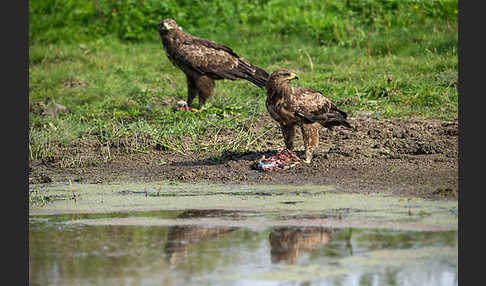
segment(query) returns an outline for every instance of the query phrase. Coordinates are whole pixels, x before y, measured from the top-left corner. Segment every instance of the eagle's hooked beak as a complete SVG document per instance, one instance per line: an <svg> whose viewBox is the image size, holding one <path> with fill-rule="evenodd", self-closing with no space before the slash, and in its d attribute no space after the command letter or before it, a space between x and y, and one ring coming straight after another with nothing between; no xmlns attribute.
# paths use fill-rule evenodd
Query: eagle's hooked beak
<svg viewBox="0 0 486 286"><path fill-rule="evenodd" d="M291 80L296 79L298 80L299 78L297 74L293 73L291 73L289 78L287 79Z"/></svg>
<svg viewBox="0 0 486 286"><path fill-rule="evenodd" d="M166 23L163 24L165 28L165 29L170 30L172 28L173 28L170 24L166 22Z"/></svg>

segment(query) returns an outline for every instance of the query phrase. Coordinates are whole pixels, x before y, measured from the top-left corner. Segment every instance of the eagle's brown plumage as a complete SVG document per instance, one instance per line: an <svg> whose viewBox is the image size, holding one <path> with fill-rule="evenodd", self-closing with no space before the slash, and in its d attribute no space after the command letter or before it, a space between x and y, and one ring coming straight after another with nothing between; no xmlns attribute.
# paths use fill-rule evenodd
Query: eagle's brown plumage
<svg viewBox="0 0 486 286"><path fill-rule="evenodd" d="M188 95L187 103L190 107L194 98L198 95L199 103L199 107L202 107L207 99L213 95L215 84L214 80L227 79L231 80L242 79L247 80L260 87L265 87L269 75L264 70L253 65L245 59L240 57L228 47L209 40L193 36L182 31L173 19L163 19L159 24L158 29L166 55L172 63L186 74L187 81Z"/></svg>
<svg viewBox="0 0 486 286"><path fill-rule="evenodd" d="M319 92L310 88L294 87L290 86L290 80L295 79L299 79L297 75L287 70L276 70L269 78L266 85L267 91L266 106L272 118L278 122L282 131L285 143L287 149L293 150L295 138L295 127L300 126L302 133L305 149L306 158L304 162L309 163L312 158L313 151L317 146L319 142L318 130L319 126L330 128L333 126L341 126L352 127L346 120L346 113L338 109L332 102Z"/></svg>

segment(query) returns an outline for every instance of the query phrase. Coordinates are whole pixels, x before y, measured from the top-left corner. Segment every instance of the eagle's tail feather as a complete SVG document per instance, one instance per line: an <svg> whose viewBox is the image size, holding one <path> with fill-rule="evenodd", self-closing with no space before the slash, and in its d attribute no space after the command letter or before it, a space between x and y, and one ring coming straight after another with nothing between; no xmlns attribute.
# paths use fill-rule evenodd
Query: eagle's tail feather
<svg viewBox="0 0 486 286"><path fill-rule="evenodd" d="M347 113L336 108L336 111L339 112L344 119L347 119Z"/></svg>
<svg viewBox="0 0 486 286"><path fill-rule="evenodd" d="M337 112L345 119L347 119L347 113L343 111L338 109L337 106L335 106L332 102L331 105L330 111L333 112Z"/></svg>
<svg viewBox="0 0 486 286"><path fill-rule="evenodd" d="M300 118L304 120L304 122L310 124L315 122L319 122L323 127L342 126L344 126L348 128L352 128L352 126L346 120L346 115L347 114L342 111L338 113L328 113L317 115L311 116L305 115L299 112L295 112L295 115ZM346 114L343 117L342 113Z"/></svg>
<svg viewBox="0 0 486 286"><path fill-rule="evenodd" d="M239 61L238 70L242 73L241 77L245 79L262 88L266 86L266 83L269 77L269 74L264 70L251 64L251 63L246 60L240 57Z"/></svg>
<svg viewBox="0 0 486 286"><path fill-rule="evenodd" d="M301 118L305 123L310 124L315 123L315 120L297 111L295 111L295 116Z"/></svg>
<svg viewBox="0 0 486 286"><path fill-rule="evenodd" d="M260 68L256 67L255 66L256 71L255 75L250 76L250 78L254 80L253 82L262 88L266 86L266 83L269 77L269 74L264 70Z"/></svg>

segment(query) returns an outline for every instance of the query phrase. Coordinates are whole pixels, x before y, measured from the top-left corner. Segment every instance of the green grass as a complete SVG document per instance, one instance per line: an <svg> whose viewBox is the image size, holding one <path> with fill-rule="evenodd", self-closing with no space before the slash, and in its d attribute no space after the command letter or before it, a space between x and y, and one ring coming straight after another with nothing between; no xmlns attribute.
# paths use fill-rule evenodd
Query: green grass
<svg viewBox="0 0 486 286"><path fill-rule="evenodd" d="M31 160L55 156L59 149L89 135L94 136L100 145L122 152L143 152L156 146L162 150L174 150L182 153L194 151L243 151L264 149L266 144L260 138L276 127L272 121L261 128L255 128L255 120L262 114L266 114L265 91L245 81L217 81L216 96L211 98L201 113L173 112L171 108L176 99L186 99L186 86L184 74L169 62L157 37L144 41L125 41L115 34L103 34L83 40L60 41L48 40L53 31L44 31L44 35L36 35L29 48L29 101L63 105L71 109L70 113L50 117L31 111L29 118L29 143ZM270 73L279 68L288 68L298 73L300 79L293 84L318 89L351 115L361 112L369 112L381 118L400 118L457 120L458 114L457 69L457 19L443 19L429 11L418 12L414 17L411 13L416 10L411 3L408 7L407 18L392 19L386 11L376 17L373 25L367 24L351 25L349 18L341 18L332 14L327 16L335 19L335 28L318 33L309 26L319 18L315 15L306 15L310 18L300 26L291 17L282 25L269 14L260 21L275 22L268 33L258 23L256 15L247 15L245 20L239 20L234 29L227 31L224 25L203 29L204 25L191 24L184 31L228 45L241 56ZM281 27L290 27L288 32L282 31ZM68 81L81 84L67 86Z"/></svg>

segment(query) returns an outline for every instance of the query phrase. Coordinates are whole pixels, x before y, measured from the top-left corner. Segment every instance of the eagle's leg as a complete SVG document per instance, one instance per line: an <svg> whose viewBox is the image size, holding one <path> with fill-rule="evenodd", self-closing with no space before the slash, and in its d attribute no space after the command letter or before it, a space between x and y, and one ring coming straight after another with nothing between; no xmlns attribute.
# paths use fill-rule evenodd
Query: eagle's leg
<svg viewBox="0 0 486 286"><path fill-rule="evenodd" d="M206 100L213 96L214 92L215 84L214 80L210 77L206 76L201 76L196 80L196 84L199 91L199 108L200 108L205 104Z"/></svg>
<svg viewBox="0 0 486 286"><path fill-rule="evenodd" d="M198 96L199 92L199 90L196 84L196 83L195 79L187 75L186 74L187 84L188 94L187 101L187 105L190 107L195 97Z"/></svg>
<svg viewBox="0 0 486 286"><path fill-rule="evenodd" d="M293 151L295 139L295 125L291 124L286 125L282 124L281 123L281 128L284 139L285 145L287 150Z"/></svg>
<svg viewBox="0 0 486 286"><path fill-rule="evenodd" d="M318 128L310 124L303 124L301 127L302 134L305 148L305 154L306 158L304 162L306 163L310 163L312 159L314 150L318 145L319 143Z"/></svg>

